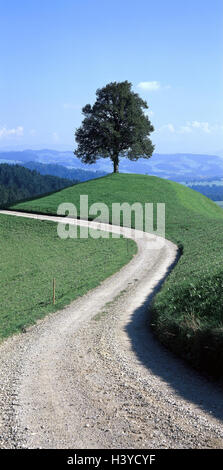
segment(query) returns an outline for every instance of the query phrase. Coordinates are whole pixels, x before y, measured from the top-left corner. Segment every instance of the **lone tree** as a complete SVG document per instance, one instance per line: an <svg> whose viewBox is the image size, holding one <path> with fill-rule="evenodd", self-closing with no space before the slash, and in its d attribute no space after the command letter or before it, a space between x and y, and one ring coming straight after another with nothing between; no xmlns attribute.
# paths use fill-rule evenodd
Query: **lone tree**
<svg viewBox="0 0 223 470"><path fill-rule="evenodd" d="M78 144L77 150L73 152L84 163L93 164L100 158L109 158L113 161L114 169L114 173L118 172L120 157L127 157L128 159L136 161L140 158L151 158L154 148L148 135L155 130L148 117L144 114L143 109L148 109L147 103L141 99L139 95L131 90L131 83L125 81L123 82L113 82L96 91L97 99L93 106L87 104L82 110L84 117L81 127L76 130L75 135L76 141Z"/></svg>

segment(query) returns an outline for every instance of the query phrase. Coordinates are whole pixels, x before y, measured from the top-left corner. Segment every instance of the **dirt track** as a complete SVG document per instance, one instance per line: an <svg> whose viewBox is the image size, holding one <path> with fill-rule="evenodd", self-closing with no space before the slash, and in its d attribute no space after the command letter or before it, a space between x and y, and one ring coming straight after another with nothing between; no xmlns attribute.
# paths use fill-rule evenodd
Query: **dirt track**
<svg viewBox="0 0 223 470"><path fill-rule="evenodd" d="M23 334L12 337L0 345L0 377L2 385L0 395L0 448L84 448L223 448L222 407L223 390L200 376L163 348L154 338L148 326L148 307L152 294L176 258L177 252L175 245L168 241L164 244L150 234L144 234L144 238L137 239L138 253L127 266L63 310L48 316ZM111 231L120 230L114 226L100 226L94 222L72 221L75 223ZM15 215L31 217L43 220L59 221L57 217L13 213ZM122 228L122 234L127 234L128 229ZM130 236L136 236L133 229Z"/></svg>

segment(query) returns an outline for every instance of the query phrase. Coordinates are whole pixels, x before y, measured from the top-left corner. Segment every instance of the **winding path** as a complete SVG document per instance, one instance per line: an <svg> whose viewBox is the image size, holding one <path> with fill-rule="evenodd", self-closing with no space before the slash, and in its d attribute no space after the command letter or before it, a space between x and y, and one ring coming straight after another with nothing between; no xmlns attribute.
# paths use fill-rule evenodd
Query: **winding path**
<svg viewBox="0 0 223 470"><path fill-rule="evenodd" d="M177 247L172 243L144 233L142 238L135 238L139 232L125 228L80 220L69 220L74 224L83 225L116 233L120 230L123 235L135 239L138 246L138 252L128 265L64 309L47 317L28 329L26 334L16 335L2 343L0 347L0 447L6 448L148 448L223 448L222 407L223 390L195 372L161 346L152 335L148 325L148 306L154 292L168 273L177 258ZM66 223L67 219L50 216L1 211L5 214Z"/></svg>

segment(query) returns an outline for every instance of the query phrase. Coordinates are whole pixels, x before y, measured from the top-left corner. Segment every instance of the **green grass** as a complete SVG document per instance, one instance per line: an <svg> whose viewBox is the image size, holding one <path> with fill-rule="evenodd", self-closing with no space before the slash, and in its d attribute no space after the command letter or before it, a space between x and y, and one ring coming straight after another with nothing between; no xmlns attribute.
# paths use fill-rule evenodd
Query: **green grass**
<svg viewBox="0 0 223 470"><path fill-rule="evenodd" d="M56 214L58 205L62 202L73 202L78 208L80 194L89 194L89 204L96 202L104 202L111 208L112 202L155 202L166 202L166 237L176 243L183 248L183 254L156 297L152 309L152 325L155 332L164 344L192 363L195 367L218 377L223 375L223 269L223 211L218 205L199 193L179 184L155 177L140 175L116 174L74 186L48 196L14 206L18 210ZM131 224L134 228L134 219Z"/></svg>
<svg viewBox="0 0 223 470"><path fill-rule="evenodd" d="M0 341L12 334L33 323L47 314L59 309L98 285L106 278L118 270L131 259L137 248L135 242L131 240L127 240L123 238L117 239L108 238L92 239L60 239L57 234L57 224L52 222L31 220L23 218L18 218L0 214L0 296L1 300L0 309ZM52 303L52 282L54 277L56 281L56 300L55 307Z"/></svg>

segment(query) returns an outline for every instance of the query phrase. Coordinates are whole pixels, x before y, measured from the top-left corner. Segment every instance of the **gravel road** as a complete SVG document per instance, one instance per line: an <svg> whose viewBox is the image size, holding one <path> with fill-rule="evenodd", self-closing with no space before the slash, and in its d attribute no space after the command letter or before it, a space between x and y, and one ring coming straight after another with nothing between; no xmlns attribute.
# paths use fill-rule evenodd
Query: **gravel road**
<svg viewBox="0 0 223 470"><path fill-rule="evenodd" d="M149 329L148 307L152 296L177 259L176 245L145 233L142 238L137 238L138 252L128 265L64 309L47 317L28 329L26 333L13 336L0 345L0 448L65 448L70 449L121 448L223 448L222 405L223 391L220 385L215 384L195 372L158 343ZM119 231L118 227L73 219L72 223L115 232ZM65 222L64 218L17 213L9 211L10 215ZM120 228L122 234L135 239L136 231Z"/></svg>

